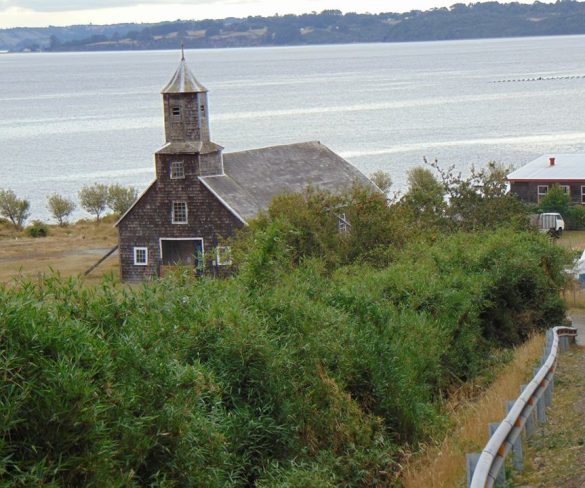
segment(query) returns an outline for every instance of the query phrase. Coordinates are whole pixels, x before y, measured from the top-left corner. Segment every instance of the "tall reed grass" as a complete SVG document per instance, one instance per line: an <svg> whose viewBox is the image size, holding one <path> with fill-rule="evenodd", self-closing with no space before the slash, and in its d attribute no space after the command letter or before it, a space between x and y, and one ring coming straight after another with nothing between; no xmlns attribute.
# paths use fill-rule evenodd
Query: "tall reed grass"
<svg viewBox="0 0 585 488"><path fill-rule="evenodd" d="M330 270L318 259L305 259L295 267L286 244L286 230L277 223L261 232L237 276L228 280L196 279L184 274L128 290L106 280L100 287L84 288L75 280L55 276L0 289L0 482L7 486L307 487L377 487L397 485L405 454L449 428L443 405L455 385L474 379L489 363L493 351L524 341L531 333L562 320L563 252L538 235L507 232L453 235L430 244L413 244L397 255L394 266L379 270L357 265Z"/></svg>

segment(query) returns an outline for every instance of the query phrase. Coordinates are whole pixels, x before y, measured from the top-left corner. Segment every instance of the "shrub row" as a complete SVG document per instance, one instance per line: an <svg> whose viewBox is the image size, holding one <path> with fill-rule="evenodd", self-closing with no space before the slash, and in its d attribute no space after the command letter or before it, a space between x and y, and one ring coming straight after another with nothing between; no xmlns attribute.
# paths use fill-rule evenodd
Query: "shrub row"
<svg viewBox="0 0 585 488"><path fill-rule="evenodd" d="M390 486L395 482L402 453L444 427L441 402L453 384L473 377L488 365L493 351L526 338L531 332L561 322L564 310L558 292L563 283L564 253L539 235L502 230L491 234L455 234L431 244L412 244L399 253L393 266L379 270L360 265L344 267L330 273L320 259L305 259L295 267L283 234L290 231L277 220L257 234L255 246L235 278L225 281L177 276L137 288L122 288L109 281L96 289L83 288L76 280L53 277L0 289L0 367L3 373L0 394L0 481L5 486L99 486L311 487Z"/></svg>

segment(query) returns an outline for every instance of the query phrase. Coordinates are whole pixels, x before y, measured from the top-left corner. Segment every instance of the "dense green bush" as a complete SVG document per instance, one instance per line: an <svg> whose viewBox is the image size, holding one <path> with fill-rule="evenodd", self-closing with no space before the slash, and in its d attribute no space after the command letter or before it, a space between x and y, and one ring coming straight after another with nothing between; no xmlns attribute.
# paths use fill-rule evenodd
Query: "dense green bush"
<svg viewBox="0 0 585 488"><path fill-rule="evenodd" d="M573 206L568 208L566 212L563 216L568 230L585 230L585 207L579 205L577 206Z"/></svg>
<svg viewBox="0 0 585 488"><path fill-rule="evenodd" d="M539 234L505 231L444 236L431 243L415 243L395 252L394 265L378 270L360 263L331 270L326 259L298 257L287 236L295 227L276 219L254 234L254 243L237 276L227 281L177 276L136 288L123 288L107 281L98 289L83 288L76 280L56 277L0 289L0 367L3 372L0 393L0 483L5 486L122 486L289 487L388 486L394 484L403 449L425 440L445 426L441 403L454 383L476 376L488 363L494 350L520 341L534 331L562 322L564 309L558 292L563 283L564 253Z"/></svg>
<svg viewBox="0 0 585 488"><path fill-rule="evenodd" d="M568 211L570 203L570 197L559 184L554 184L548 191L539 203L539 212L557 212L564 216Z"/></svg>
<svg viewBox="0 0 585 488"><path fill-rule="evenodd" d="M32 225L26 228L27 235L34 238L45 237L49 234L49 227L43 222L38 220L34 220Z"/></svg>

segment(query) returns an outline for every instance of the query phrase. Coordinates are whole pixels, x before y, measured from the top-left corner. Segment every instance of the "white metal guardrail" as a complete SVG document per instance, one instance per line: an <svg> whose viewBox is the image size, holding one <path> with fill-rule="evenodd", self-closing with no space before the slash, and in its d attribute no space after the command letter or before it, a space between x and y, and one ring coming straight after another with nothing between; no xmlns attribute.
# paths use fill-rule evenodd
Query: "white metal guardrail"
<svg viewBox="0 0 585 488"><path fill-rule="evenodd" d="M577 330L571 327L556 327L547 331L545 351L540 368L536 368L534 377L528 385L523 386L521 396L514 402L508 402L509 413L500 424L490 424L490 439L481 454L467 454L468 487L475 488L489 488L505 482L505 463L507 455L513 450L513 462L515 469L523 470L522 433L526 428L527 437L531 436L537 423L542 423L546 421L546 406L552 405L553 380L559 354L569 348L569 341L577 336Z"/></svg>

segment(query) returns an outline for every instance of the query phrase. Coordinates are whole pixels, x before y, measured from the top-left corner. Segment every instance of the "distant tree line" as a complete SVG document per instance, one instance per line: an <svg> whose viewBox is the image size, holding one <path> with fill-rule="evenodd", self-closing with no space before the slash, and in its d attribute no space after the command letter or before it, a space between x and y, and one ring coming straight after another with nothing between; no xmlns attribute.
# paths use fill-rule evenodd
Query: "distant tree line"
<svg viewBox="0 0 585 488"><path fill-rule="evenodd" d="M204 20L180 20L155 24L125 24L118 29L114 26L104 26L90 30L85 25L78 36L72 36L72 26L62 33L53 28L41 48L51 51L86 50L146 49L174 48L182 41L188 48L349 43L420 41L480 38L585 34L585 2L574 0L560 0L553 4L537 2L530 4L489 2L464 4L456 3L450 7L434 8L426 11L414 10L404 13L359 14L354 12L343 13L339 10L327 10L299 15L252 16L245 18L208 19ZM34 43L39 48L38 31ZM0 30L0 49L4 32Z"/></svg>
<svg viewBox="0 0 585 488"><path fill-rule="evenodd" d="M85 186L78 192L79 203L82 209L94 216L98 225L101 218L108 209L117 215L122 215L127 211L137 198L139 192L133 187L125 187L118 184L107 185L97 183ZM0 219L6 219L18 230L22 230L30 216L30 202L17 196L13 190L6 190L0 189ZM47 197L47 208L60 227L68 225L68 220L78 205L74 201L57 193L53 193ZM33 221L32 233L34 237L46 235L46 231L37 231L44 226L40 221Z"/></svg>

